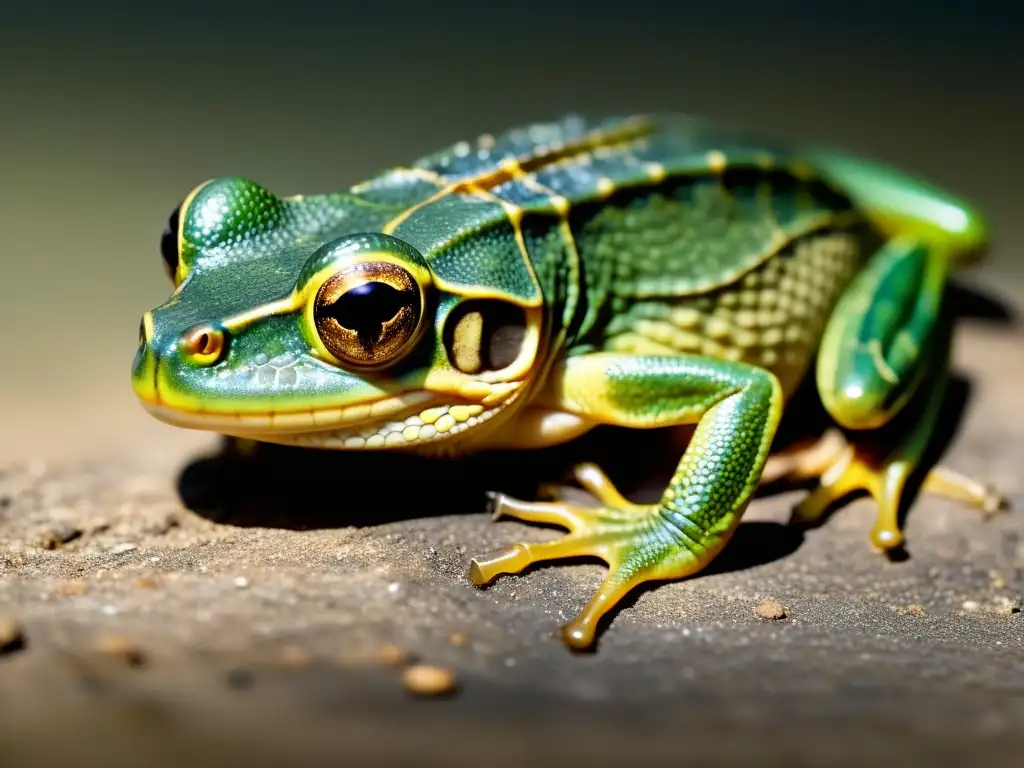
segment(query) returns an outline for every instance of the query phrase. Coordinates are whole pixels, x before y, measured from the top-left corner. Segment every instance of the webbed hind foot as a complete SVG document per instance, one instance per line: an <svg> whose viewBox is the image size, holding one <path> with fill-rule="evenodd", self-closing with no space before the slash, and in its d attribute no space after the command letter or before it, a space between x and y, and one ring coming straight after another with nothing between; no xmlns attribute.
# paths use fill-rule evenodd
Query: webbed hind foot
<svg viewBox="0 0 1024 768"><path fill-rule="evenodd" d="M898 523L908 481L916 468L916 460L900 452L882 457L870 449L852 442L847 442L825 465L801 466L800 476L810 475L810 470L820 470L819 484L794 510L790 521L796 524L814 524L839 502L854 493L866 492L872 496L879 508L869 537L874 546L884 551L895 550L904 544L904 536ZM930 468L921 484L921 491L974 506L987 515L992 515L1008 509L1008 500L992 486L943 466Z"/></svg>
<svg viewBox="0 0 1024 768"><path fill-rule="evenodd" d="M518 573L536 563L577 557L596 557L608 564L609 572L597 592L574 620L562 628L562 639L572 648L582 650L593 644L597 627L602 617L636 586L651 579L679 577L700 568L679 567L684 559L675 541L662 530L665 524L657 513L658 505L637 505L625 500L611 487L613 506L591 507L560 502L526 502L497 493L491 496L492 516L494 520L506 517L528 522L557 525L569 529L569 535L557 540L537 543L517 543L489 557L474 558L471 562L469 579L476 586L486 585L501 575Z"/></svg>

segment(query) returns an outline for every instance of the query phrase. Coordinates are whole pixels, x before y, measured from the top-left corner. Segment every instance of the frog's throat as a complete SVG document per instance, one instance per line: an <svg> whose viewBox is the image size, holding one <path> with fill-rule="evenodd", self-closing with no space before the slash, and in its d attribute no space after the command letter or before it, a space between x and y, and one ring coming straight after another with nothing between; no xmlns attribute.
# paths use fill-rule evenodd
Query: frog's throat
<svg viewBox="0 0 1024 768"><path fill-rule="evenodd" d="M342 407L253 413L188 411L151 401L143 401L144 407L157 419L179 427L217 432L227 435L274 443L333 449L389 449L445 442L488 422L511 405L522 392L517 385L505 385L502 398L486 398L497 402L456 402L433 393L419 391L384 397L378 400Z"/></svg>

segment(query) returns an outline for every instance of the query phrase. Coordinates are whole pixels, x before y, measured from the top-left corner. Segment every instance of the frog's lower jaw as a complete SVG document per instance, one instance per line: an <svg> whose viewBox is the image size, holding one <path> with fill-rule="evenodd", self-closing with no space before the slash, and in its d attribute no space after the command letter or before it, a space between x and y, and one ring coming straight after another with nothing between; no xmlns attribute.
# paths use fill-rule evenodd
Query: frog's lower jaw
<svg viewBox="0 0 1024 768"><path fill-rule="evenodd" d="M300 411L259 413L222 413L191 411L171 407L165 404L143 401L144 407L157 419L179 427L217 432L229 436L279 444L338 450L364 450L425 447L448 442L489 421L508 406L508 401L489 408L475 403L440 404L436 395L426 392L415 392L342 408Z"/></svg>

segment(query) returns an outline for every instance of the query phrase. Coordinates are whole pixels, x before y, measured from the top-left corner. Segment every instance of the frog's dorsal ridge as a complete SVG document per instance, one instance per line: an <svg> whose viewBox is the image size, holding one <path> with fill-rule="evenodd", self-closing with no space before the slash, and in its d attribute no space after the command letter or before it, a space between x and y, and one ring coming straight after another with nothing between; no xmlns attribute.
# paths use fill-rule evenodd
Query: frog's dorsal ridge
<svg viewBox="0 0 1024 768"><path fill-rule="evenodd" d="M694 294L728 284L771 258L799 237L835 223L837 215L849 215L852 203L817 175L813 167L788 148L694 116L682 114L648 114L625 117L590 118L573 113L561 119L514 128L494 136L487 134L426 156L379 179L366 189L398 186L417 189L410 202L392 221L394 233L415 238L435 231L434 222L444 222L444 236L427 238L425 254L445 254L467 231L477 232L499 220L534 214L564 217L577 240L598 236L604 248L613 248L617 238L627 242L632 252L620 287L633 297ZM660 217L646 203L653 196L678 209L676 232L636 223L631 201L637 200L646 212ZM646 253L636 253L646 237L650 242Z"/></svg>

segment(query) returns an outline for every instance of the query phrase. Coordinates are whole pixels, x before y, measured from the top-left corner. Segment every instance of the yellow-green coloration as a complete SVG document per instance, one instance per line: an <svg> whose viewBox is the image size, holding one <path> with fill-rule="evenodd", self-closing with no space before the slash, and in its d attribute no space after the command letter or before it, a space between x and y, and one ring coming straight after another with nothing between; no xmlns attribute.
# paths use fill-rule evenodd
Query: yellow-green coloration
<svg viewBox="0 0 1024 768"><path fill-rule="evenodd" d="M879 503L873 543L886 550L902 543L896 517L907 476L918 466L934 427L950 352L941 298L950 269L978 258L987 236L980 215L947 193L879 164L825 150L794 152L685 116L590 119L572 117L461 143L336 194L281 199L244 178L219 179L199 186L173 215L161 248L176 289L167 303L144 315L133 375L135 391L154 415L172 423L253 440L334 449L400 449L445 454L560 444L598 425L645 428L695 424L693 437L659 503L638 506L624 499L597 466L577 466L576 477L597 498L597 507L574 506L555 498L536 503L495 496L494 514L565 526L570 535L550 543L517 545L494 558L473 560L469 578L478 585L541 561L581 555L599 556L611 567L607 579L563 635L573 648L591 645L599 619L637 584L696 575L724 548L764 474L783 407L814 364L821 401L851 437L832 452L790 460L785 476L820 477L820 485L795 512L798 519L812 520L850 491L867 490ZM940 467L926 475L924 488L992 509L1003 503L997 493Z"/></svg>

